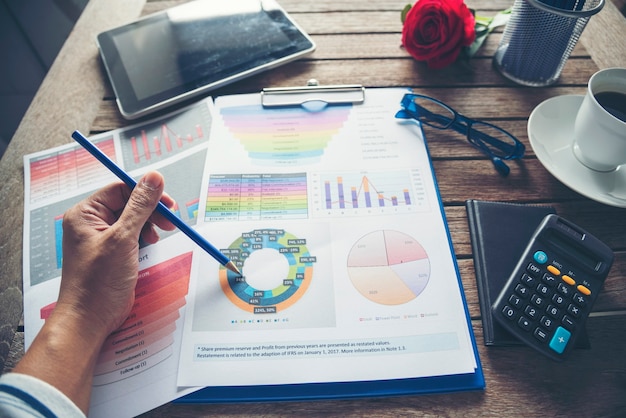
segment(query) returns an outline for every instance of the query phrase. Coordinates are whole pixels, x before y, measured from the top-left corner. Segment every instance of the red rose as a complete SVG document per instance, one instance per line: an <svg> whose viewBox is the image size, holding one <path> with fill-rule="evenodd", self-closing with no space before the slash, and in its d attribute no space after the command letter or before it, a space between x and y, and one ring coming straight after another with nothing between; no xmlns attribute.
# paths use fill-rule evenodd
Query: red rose
<svg viewBox="0 0 626 418"><path fill-rule="evenodd" d="M475 38L475 21L474 16L462 0L418 0L408 12L405 19L402 34L402 44L411 55L418 61L426 61L430 68L438 69L447 66L456 60L462 48L471 45Z"/></svg>

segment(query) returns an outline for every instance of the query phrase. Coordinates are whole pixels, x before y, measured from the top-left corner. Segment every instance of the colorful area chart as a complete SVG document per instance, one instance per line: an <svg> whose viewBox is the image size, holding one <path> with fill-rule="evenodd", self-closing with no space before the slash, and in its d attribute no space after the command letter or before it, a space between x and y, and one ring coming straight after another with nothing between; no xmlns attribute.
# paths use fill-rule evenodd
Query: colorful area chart
<svg viewBox="0 0 626 418"><path fill-rule="evenodd" d="M105 340L95 368L93 384L97 386L112 383L137 374L150 368L172 355L173 334L176 329L176 322L180 316L179 310L186 304L185 297L188 290L191 266L192 253L187 253L139 272L135 293L135 303L126 321ZM42 319L47 319L53 311L55 303L42 307L40 314Z"/></svg>
<svg viewBox="0 0 626 418"><path fill-rule="evenodd" d="M234 262L243 273L243 278L221 266L219 274L221 287L225 294L232 303L243 310L256 314L269 314L276 313L285 309L297 302L303 295L309 286L313 276L313 265L316 261L316 257L312 256L306 246L306 239L300 239L280 229L264 229L244 233L226 249L221 251ZM278 277L279 285L271 289L258 289L251 286L246 279L246 261L256 251L271 249L286 259L288 269L285 277Z"/></svg>
<svg viewBox="0 0 626 418"><path fill-rule="evenodd" d="M385 305L398 305L411 301L422 293L428 283L430 275L430 262L424 249L414 238L401 232L389 230L382 230L367 234L356 242L349 253L347 265L348 273L354 287L365 297L374 302Z"/></svg>
<svg viewBox="0 0 626 418"><path fill-rule="evenodd" d="M292 165L313 163L319 161L328 143L338 132L348 118L352 109L352 105L329 106L322 112L312 112L299 107L265 109L260 105L224 107L221 112L225 125L235 138L239 140L255 163L261 165L288 164Z"/></svg>

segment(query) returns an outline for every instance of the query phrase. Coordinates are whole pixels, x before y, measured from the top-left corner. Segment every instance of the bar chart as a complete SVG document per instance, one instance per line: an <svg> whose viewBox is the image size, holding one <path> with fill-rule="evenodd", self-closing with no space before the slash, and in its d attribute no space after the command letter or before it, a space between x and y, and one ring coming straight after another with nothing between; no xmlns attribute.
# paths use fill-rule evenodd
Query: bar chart
<svg viewBox="0 0 626 418"><path fill-rule="evenodd" d="M164 120L160 120L142 125L135 129L131 128L120 132L120 141L123 152L124 167L129 171L144 167L162 161L199 144L208 141L211 124L211 115L206 105L197 105Z"/></svg>
<svg viewBox="0 0 626 418"><path fill-rule="evenodd" d="M338 216L345 215L364 215L414 212L428 209L428 203L425 195L419 170L397 170L395 171L372 171L317 173L312 176L312 192L316 215L323 215Z"/></svg>
<svg viewBox="0 0 626 418"><path fill-rule="evenodd" d="M192 253L186 253L138 272L138 279L135 291L135 300L132 309L125 322L105 340L94 370L94 385L98 386L112 383L137 374L149 369L172 355L173 334L176 329L176 322L180 316L180 309L185 307L191 269ZM45 320L50 316L57 302L55 302L40 308L40 317Z"/></svg>

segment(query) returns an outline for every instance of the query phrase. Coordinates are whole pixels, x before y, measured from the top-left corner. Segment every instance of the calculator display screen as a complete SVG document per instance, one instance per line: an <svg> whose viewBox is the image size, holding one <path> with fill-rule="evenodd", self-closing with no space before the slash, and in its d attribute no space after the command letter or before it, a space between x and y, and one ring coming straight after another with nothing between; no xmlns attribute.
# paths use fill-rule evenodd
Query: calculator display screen
<svg viewBox="0 0 626 418"><path fill-rule="evenodd" d="M594 271L598 271L601 262L589 252L584 250L560 234L561 233L552 232L549 237L549 240L563 252L583 265Z"/></svg>

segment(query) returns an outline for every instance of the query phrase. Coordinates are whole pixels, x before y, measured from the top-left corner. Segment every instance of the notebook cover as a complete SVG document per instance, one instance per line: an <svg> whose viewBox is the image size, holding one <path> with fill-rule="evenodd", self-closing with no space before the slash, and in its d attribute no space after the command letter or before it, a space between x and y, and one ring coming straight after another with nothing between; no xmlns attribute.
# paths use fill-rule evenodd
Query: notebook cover
<svg viewBox="0 0 626 418"><path fill-rule="evenodd" d="M519 345L523 344L499 324L493 320L490 308L515 267L519 257L524 250L533 233L546 215L556 213L555 209L549 206L527 205L499 202L468 200L466 205L480 305L484 336L484 345L489 346ZM587 335L584 331L577 342L577 347L589 347Z"/></svg>

